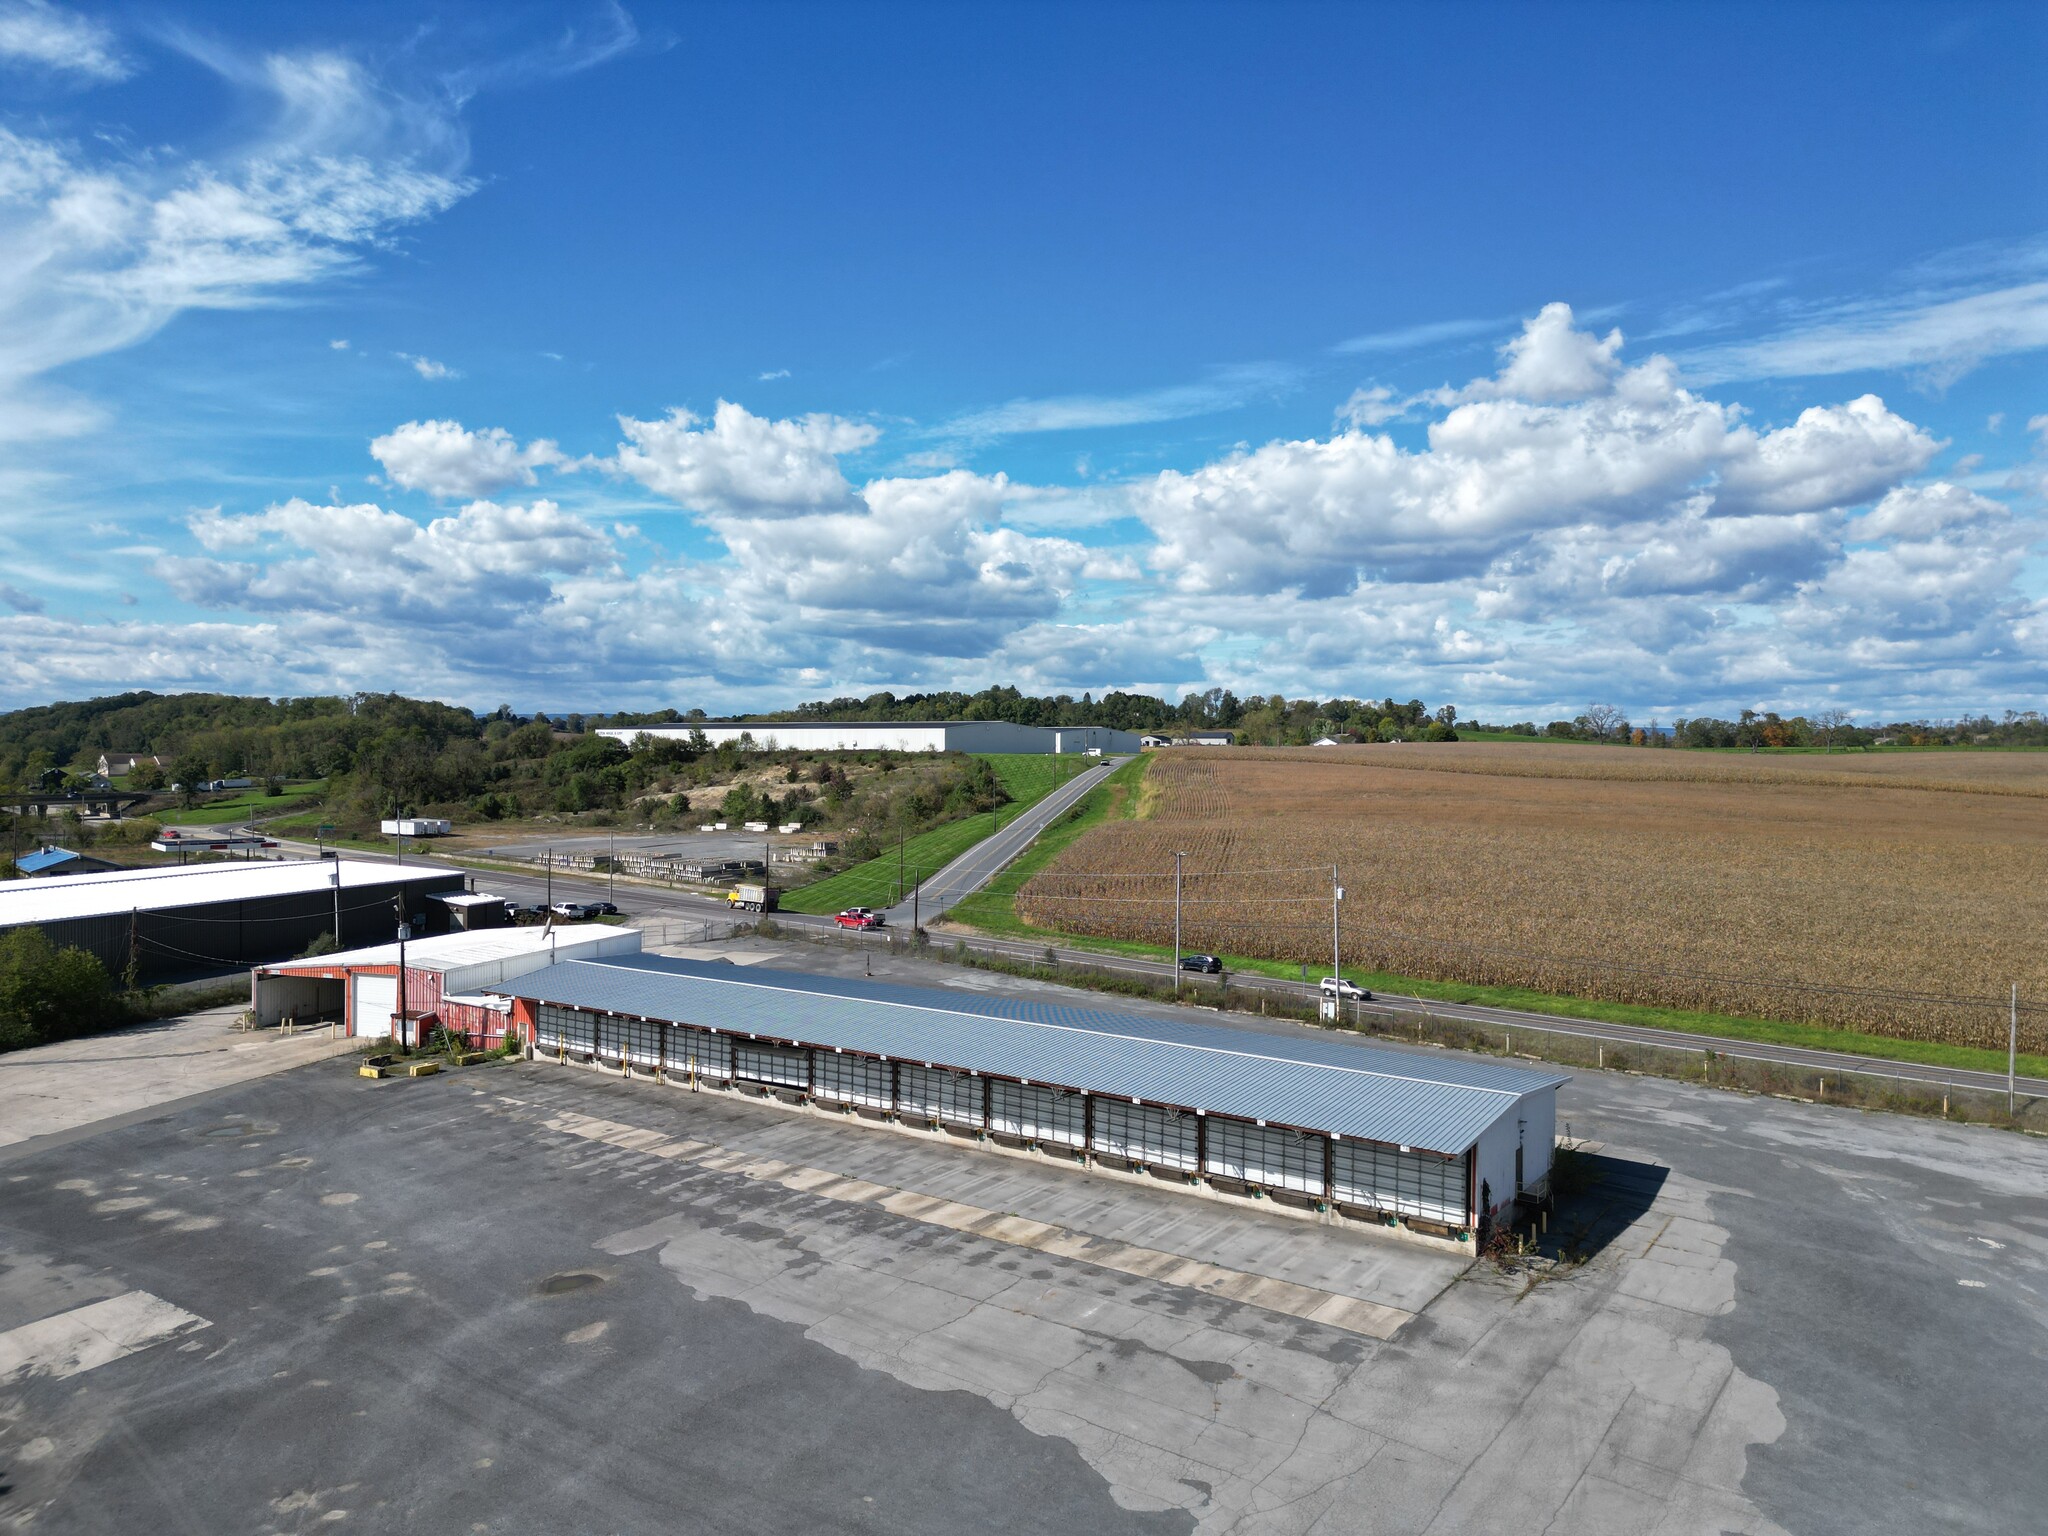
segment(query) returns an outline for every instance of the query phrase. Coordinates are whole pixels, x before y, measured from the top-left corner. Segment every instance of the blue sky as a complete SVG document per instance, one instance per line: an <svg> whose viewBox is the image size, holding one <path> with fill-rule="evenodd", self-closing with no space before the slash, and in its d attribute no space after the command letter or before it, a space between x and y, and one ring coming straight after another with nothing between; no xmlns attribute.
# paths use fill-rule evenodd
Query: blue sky
<svg viewBox="0 0 2048 1536"><path fill-rule="evenodd" d="M2048 468L2048 13L2037 6L388 6L0 4L0 706L142 686L267 692L388 689L515 707L769 707L823 694L981 685L1419 696L1487 718L1547 718L1599 700L1649 715L1840 707L1880 718L2041 705L2048 666L2042 523Z"/></svg>

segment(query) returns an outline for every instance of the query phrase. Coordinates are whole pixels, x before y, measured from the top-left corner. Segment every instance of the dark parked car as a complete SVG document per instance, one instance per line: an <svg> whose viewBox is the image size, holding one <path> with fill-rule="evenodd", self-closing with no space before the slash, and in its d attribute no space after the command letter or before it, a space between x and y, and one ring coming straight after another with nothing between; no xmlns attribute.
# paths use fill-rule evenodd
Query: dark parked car
<svg viewBox="0 0 2048 1536"><path fill-rule="evenodd" d="M1219 974L1225 969L1219 957L1205 954L1182 955L1179 964L1181 970L1210 974Z"/></svg>
<svg viewBox="0 0 2048 1536"><path fill-rule="evenodd" d="M619 910L614 903L600 900L586 904L586 911L592 915L619 915Z"/></svg>

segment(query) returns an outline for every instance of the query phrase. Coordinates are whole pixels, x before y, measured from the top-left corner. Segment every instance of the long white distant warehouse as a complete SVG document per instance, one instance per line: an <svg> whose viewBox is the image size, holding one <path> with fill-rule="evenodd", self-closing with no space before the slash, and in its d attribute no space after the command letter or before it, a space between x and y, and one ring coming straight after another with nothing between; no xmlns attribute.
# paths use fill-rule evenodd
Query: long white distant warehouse
<svg viewBox="0 0 2048 1536"><path fill-rule="evenodd" d="M699 731L711 746L732 742L767 750L942 752L1050 754L1138 752L1141 744L1137 733L1092 726L1038 727L999 721L932 722L803 722L705 722L602 729L598 734L630 743L641 737L686 740Z"/></svg>
<svg viewBox="0 0 2048 1536"><path fill-rule="evenodd" d="M244 861L170 868L127 870L0 883L0 931L30 926L40 928L54 944L90 950L117 977L134 965L139 980L146 982L289 957L340 924L342 944L394 936L399 896L422 932L445 931L449 923L446 907L429 896L463 891L466 877L461 872L360 860L313 859Z"/></svg>

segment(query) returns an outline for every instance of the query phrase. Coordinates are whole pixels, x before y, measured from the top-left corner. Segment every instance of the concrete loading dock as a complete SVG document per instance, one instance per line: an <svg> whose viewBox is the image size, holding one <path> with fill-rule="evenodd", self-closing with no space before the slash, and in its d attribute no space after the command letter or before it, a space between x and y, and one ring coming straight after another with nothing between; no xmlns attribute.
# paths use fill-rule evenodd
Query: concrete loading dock
<svg viewBox="0 0 2048 1536"><path fill-rule="evenodd" d="M603 1063L694 1086L728 1086L1170 1179L1336 1218L1400 1227L1466 1245L1480 1224L1546 1198L1559 1074L1307 1036L1293 1038L1124 1013L985 998L886 984L649 957L560 963L488 989L507 996L538 1057Z"/></svg>
<svg viewBox="0 0 2048 1536"><path fill-rule="evenodd" d="M485 1047L503 1035L507 1014L483 990L568 957L590 958L638 955L642 936L638 930L596 924L461 932L411 941L403 947L407 1023L424 1035L443 1022ZM388 1038L399 1009L400 945L393 943L259 967L252 971L251 1011L258 1027L274 1027L289 1017L300 1023L339 1022L350 1036Z"/></svg>
<svg viewBox="0 0 2048 1536"><path fill-rule="evenodd" d="M361 942L394 933L398 896L423 933L446 931L446 909L427 896L464 889L462 873L344 859L251 862L83 874L61 880L0 883L0 928L39 927L54 944L89 950L118 979L132 967L142 984L244 967L297 954L340 923L339 943Z"/></svg>

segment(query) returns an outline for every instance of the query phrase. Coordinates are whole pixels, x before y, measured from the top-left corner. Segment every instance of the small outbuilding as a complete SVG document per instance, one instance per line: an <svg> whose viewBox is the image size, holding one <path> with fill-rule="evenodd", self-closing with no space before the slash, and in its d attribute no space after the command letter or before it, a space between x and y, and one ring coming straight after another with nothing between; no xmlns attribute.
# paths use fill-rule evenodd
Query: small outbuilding
<svg viewBox="0 0 2048 1536"><path fill-rule="evenodd" d="M403 1040L417 1045L443 1023L485 1048L502 1040L508 1009L481 996L486 988L503 986L523 975L563 960L639 955L642 937L639 930L594 924L451 933L404 944L393 943L256 967L251 974L252 1011L258 1027L273 1027L288 1019L300 1024L339 1023L350 1037L389 1038L399 1022L403 978Z"/></svg>
<svg viewBox="0 0 2048 1536"><path fill-rule="evenodd" d="M429 898L443 907L449 915L445 926L449 931L472 932L512 926L512 915L505 898L487 893L463 892L439 893Z"/></svg>
<svg viewBox="0 0 2048 1536"><path fill-rule="evenodd" d="M24 877L44 877L73 875L117 869L116 865L104 860L93 858L78 851L45 845L33 853L20 856L14 861L17 872Z"/></svg>

